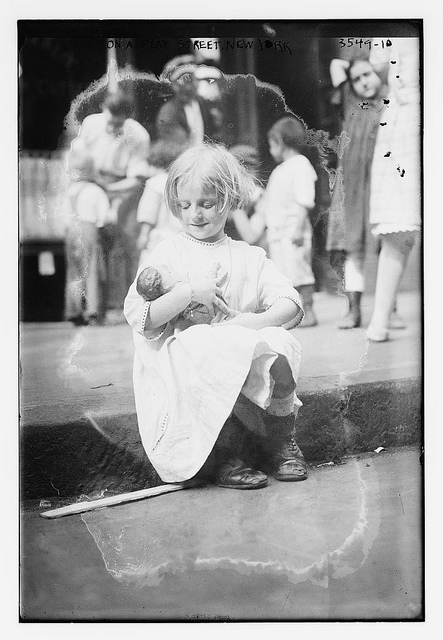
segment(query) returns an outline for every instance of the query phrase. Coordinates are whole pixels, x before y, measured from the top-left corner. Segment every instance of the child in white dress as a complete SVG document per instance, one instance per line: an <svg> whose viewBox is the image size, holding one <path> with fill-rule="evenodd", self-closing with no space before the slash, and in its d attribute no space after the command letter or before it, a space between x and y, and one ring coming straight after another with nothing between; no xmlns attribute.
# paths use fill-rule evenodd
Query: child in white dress
<svg viewBox="0 0 443 640"><path fill-rule="evenodd" d="M302 152L305 144L306 132L304 124L297 117L287 116L277 121L268 132L269 151L278 165L270 176L265 192L258 205L258 211L263 210L267 228L267 235L270 257L275 263L278 269L290 279L301 295L305 312L303 327L315 326L317 322L313 309L313 296L315 288L315 279L311 265L312 241L312 227L309 217L309 210L315 206L315 186L317 175L309 160Z"/></svg>
<svg viewBox="0 0 443 640"><path fill-rule="evenodd" d="M137 209L137 222L141 224L136 246L140 250L139 265L143 263L156 245L162 240L181 231L181 226L178 220L166 208L164 200L164 190L170 165L184 150L186 146L167 140L160 139L153 144L150 150L149 159L150 170L156 172L147 181Z"/></svg>
<svg viewBox="0 0 443 640"><path fill-rule="evenodd" d="M232 155L221 146L199 145L183 153L170 168L165 193L167 206L182 223L182 233L160 242L139 270L125 300L125 315L133 330L135 349L133 381L139 428L143 445L152 464L164 482L182 482L192 478L200 471L210 455L217 467L215 481L220 486L237 489L255 489L267 485L267 475L247 465L246 434L251 431L271 460L274 476L280 480L304 480L308 474L303 455L293 437L296 413L301 404L295 393L301 354L300 345L290 332L303 318L300 300L289 279L281 274L262 249L226 237L224 227L228 214L247 201L254 187L251 177ZM146 301L136 290L137 277L147 266L154 266L177 282L168 292L152 301ZM174 332L174 318L192 302L204 304L215 313L212 323L192 326L181 332ZM207 275L215 261L221 265L214 278Z"/></svg>
<svg viewBox="0 0 443 640"><path fill-rule="evenodd" d="M60 211L64 217L67 266L66 281L65 317L76 326L86 325L99 318L102 310L103 260L99 234L105 225L114 224L116 220L112 211L109 200L104 190L95 183L95 173L92 157L81 144L75 141L72 146L69 161L71 179Z"/></svg>

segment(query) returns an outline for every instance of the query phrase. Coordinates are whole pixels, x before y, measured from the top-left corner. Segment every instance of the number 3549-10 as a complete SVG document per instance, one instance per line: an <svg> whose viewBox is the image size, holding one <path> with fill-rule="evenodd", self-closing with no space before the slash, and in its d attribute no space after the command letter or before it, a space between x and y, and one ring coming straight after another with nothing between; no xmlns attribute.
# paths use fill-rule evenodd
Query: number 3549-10
<svg viewBox="0 0 443 640"><path fill-rule="evenodd" d="M366 39L366 40L359 38L348 37L346 38L340 38L340 48L358 46L361 48L365 46L371 50L372 46L380 46L383 48L392 46L392 43L389 39L385 40L379 40L375 42L371 39Z"/></svg>

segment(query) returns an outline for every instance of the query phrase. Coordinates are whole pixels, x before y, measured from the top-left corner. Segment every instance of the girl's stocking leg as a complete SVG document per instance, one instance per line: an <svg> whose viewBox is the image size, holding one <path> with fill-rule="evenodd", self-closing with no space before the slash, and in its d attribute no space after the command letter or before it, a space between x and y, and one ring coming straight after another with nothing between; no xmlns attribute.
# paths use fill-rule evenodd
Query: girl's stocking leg
<svg viewBox="0 0 443 640"><path fill-rule="evenodd" d="M307 467L302 453L295 439L295 420L298 409L294 405L295 382L287 360L280 355L271 368L271 374L275 381L272 400L267 410L266 417L267 434L263 441L262 446L272 459L272 464L275 477L280 480L293 481L307 479Z"/></svg>
<svg viewBox="0 0 443 640"><path fill-rule="evenodd" d="M389 323L389 317L394 306L397 292L401 279L405 269L411 245L405 241L404 234L400 233L391 233L383 236L382 241L382 245L379 257L373 314L368 329L368 338L375 339L387 339L387 330Z"/></svg>
<svg viewBox="0 0 443 640"><path fill-rule="evenodd" d="M95 318L98 316L99 306L99 257L98 234L98 230L90 223L88 230L89 235L88 246L88 261L86 277L86 313L88 318Z"/></svg>
<svg viewBox="0 0 443 640"><path fill-rule="evenodd" d="M295 391L295 381L294 381L291 369L287 360L284 356L279 355L269 370L274 381L273 398L286 398L287 396Z"/></svg>
<svg viewBox="0 0 443 640"><path fill-rule="evenodd" d="M397 302L397 296L394 301L394 305L390 316L389 323L389 329L405 329L407 325L403 318L399 315L398 311Z"/></svg>
<svg viewBox="0 0 443 640"><path fill-rule="evenodd" d="M302 298L302 302L305 313L304 319L303 319L299 327L311 327L317 325L317 320L314 313L313 308L313 295L315 291L315 284L309 284L307 285L300 285L296 288Z"/></svg>
<svg viewBox="0 0 443 640"><path fill-rule="evenodd" d="M84 253L81 233L77 227L69 232L66 242L67 260L66 301L66 307L65 311L66 319L70 320L77 326L84 324L83 311L82 304L85 287L84 274L87 264Z"/></svg>
<svg viewBox="0 0 443 640"><path fill-rule="evenodd" d="M363 255L355 253L350 253L347 257L344 268L344 280L345 294L348 300L348 312L338 325L338 329L350 329L359 327L361 323L361 312L360 305L362 292L364 291L365 286L363 269L364 263L364 259Z"/></svg>

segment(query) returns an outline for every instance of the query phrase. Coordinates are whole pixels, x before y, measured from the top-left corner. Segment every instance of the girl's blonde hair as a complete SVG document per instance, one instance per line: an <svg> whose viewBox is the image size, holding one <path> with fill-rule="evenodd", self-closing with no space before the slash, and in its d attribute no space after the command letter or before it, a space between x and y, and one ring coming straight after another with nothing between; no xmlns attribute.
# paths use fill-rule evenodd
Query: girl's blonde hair
<svg viewBox="0 0 443 640"><path fill-rule="evenodd" d="M251 198L254 191L254 181L245 169L232 154L223 147L219 145L205 143L186 150L171 166L165 188L165 202L175 217L180 218L181 209L179 205L178 190L182 184L197 184L203 190L213 190L216 196L218 213L222 214L226 211L233 211L245 205Z"/></svg>

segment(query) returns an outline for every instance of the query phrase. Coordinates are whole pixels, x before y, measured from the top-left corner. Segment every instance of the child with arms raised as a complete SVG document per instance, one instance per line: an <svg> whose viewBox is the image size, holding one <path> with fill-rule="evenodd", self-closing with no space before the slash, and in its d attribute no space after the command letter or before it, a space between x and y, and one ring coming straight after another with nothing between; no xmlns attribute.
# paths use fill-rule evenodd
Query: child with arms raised
<svg viewBox="0 0 443 640"><path fill-rule="evenodd" d="M303 313L298 295L289 279L280 274L261 248L228 238L223 230L227 216L250 198L254 186L251 178L231 154L220 146L200 145L186 151L171 165L165 191L167 205L182 224L182 233L162 241L139 269L137 276L150 265L161 271L165 294L149 302L136 291L137 277L125 299L125 315L133 330L135 348L134 371L134 389L140 433L147 455L164 482L181 482L196 476L210 456L216 468L215 482L220 486L237 489L255 489L267 485L267 475L247 464L246 432L251 431L268 458L273 475L280 480L304 480L308 474L303 455L294 439L295 416L301 404L295 393L301 348L289 331L301 321ZM174 332L174 319L192 302L206 305L213 315L212 323L192 326L181 332ZM215 262L220 264L217 272L209 273Z"/></svg>

